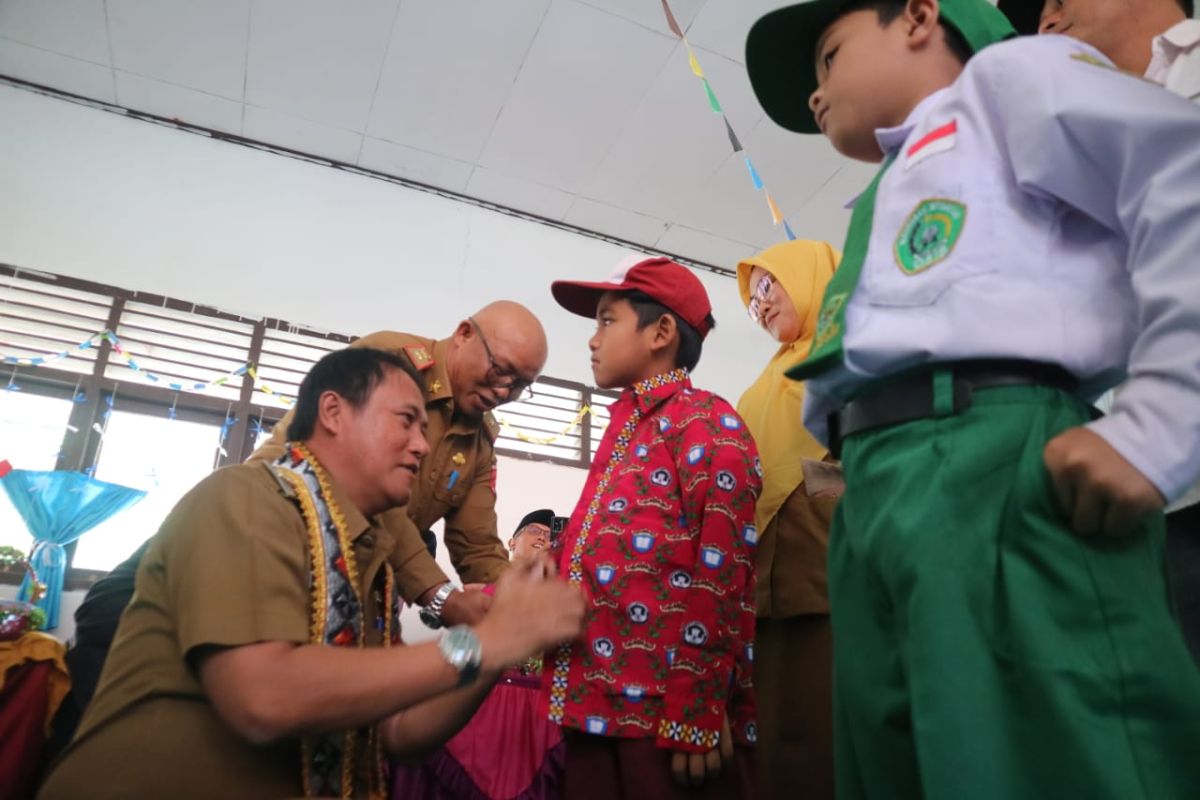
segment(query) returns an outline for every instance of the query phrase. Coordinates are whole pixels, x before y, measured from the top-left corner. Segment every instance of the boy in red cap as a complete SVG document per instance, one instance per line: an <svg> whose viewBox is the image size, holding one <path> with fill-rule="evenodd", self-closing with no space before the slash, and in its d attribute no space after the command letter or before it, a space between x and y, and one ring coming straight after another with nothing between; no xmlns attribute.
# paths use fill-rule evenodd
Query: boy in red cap
<svg viewBox="0 0 1200 800"><path fill-rule="evenodd" d="M749 771L732 758L734 744L753 744L756 735L750 675L754 632L754 510L762 475L754 442L734 408L720 397L692 387L688 375L699 359L702 341L714 325L709 299L699 279L689 270L665 258L631 257L603 283L554 282L553 297L569 311L598 321L589 345L595 382L602 388L622 388L579 501L561 540L560 572L582 588L590 606L583 635L547 660L549 717L563 726L568 738L565 795L573 799L637 797L745 797Z"/></svg>

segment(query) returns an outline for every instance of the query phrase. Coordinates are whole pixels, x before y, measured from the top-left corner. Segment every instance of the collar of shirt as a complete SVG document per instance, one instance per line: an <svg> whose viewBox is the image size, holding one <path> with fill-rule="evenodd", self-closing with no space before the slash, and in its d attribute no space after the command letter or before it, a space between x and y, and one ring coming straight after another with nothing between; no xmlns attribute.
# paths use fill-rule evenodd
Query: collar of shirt
<svg viewBox="0 0 1200 800"><path fill-rule="evenodd" d="M875 136L878 144L885 158L890 154L900 149L923 117L929 107L935 103L950 87L945 87L934 92L924 98L915 106L901 125L894 127L876 129ZM843 208L852 210L864 191L860 191L846 201Z"/></svg>
<svg viewBox="0 0 1200 800"><path fill-rule="evenodd" d="M875 131L876 140L885 156L901 148L913 130L923 118L927 111L950 87L945 87L934 92L924 98L915 106L902 124L891 128L880 128Z"/></svg>
<svg viewBox="0 0 1200 800"><path fill-rule="evenodd" d="M1179 56L1200 44L1200 20L1187 19L1180 22L1152 40L1152 58L1143 77L1148 80L1161 85L1166 82L1170 68Z"/></svg>
<svg viewBox="0 0 1200 800"><path fill-rule="evenodd" d="M341 513L345 521L347 531L350 536L351 540L356 540L371 529L378 526L377 521L369 520L351 500L331 474L326 470L329 480L333 502Z"/></svg>
<svg viewBox="0 0 1200 800"><path fill-rule="evenodd" d="M691 388L689 373L682 367L641 381L623 390L618 402L631 404L638 408L644 417L668 399L683 390Z"/></svg>

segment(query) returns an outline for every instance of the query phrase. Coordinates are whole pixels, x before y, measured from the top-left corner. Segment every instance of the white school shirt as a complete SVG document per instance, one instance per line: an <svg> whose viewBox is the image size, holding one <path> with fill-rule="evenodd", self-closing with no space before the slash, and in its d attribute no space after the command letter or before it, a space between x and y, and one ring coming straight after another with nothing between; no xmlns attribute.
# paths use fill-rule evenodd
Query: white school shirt
<svg viewBox="0 0 1200 800"><path fill-rule="evenodd" d="M1182 20L1152 41L1152 58L1144 77L1187 99L1200 103L1200 21L1192 19ZM1169 513L1200 503L1200 481L1191 487L1180 499L1166 509Z"/></svg>
<svg viewBox="0 0 1200 800"><path fill-rule="evenodd" d="M882 150L897 157L878 187L867 254L857 288L846 303L843 364L809 380L804 422L821 441L827 441L827 416L867 383L925 363L984 358L1020 359L1058 364L1080 379L1081 395L1089 400L1129 377L1109 416L1088 424L1172 500L1200 474L1200 114L1196 107L1139 78L1119 72L1097 50L1066 36L1024 37L989 47L971 58L956 83L922 100L900 127L876 131Z"/></svg>

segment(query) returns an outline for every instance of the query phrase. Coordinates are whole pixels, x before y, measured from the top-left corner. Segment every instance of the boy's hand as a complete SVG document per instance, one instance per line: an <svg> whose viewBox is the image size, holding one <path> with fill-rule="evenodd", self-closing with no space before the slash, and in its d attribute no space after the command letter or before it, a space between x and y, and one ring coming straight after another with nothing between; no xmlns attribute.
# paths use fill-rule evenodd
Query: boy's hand
<svg viewBox="0 0 1200 800"><path fill-rule="evenodd" d="M1166 500L1143 474L1127 461L1099 435L1083 427L1076 427L1066 431L1047 443L1043 456L1060 504L1077 533L1087 536L1099 534L1118 536L1132 532L1145 515L1162 509Z"/></svg>
<svg viewBox="0 0 1200 800"><path fill-rule="evenodd" d="M462 590L451 593L445 602L442 612L442 618L444 625L448 627L461 624L472 625L476 624L482 620L486 614L492 601L491 597L482 591L483 584L469 584L464 586Z"/></svg>
<svg viewBox="0 0 1200 800"><path fill-rule="evenodd" d="M671 760L672 775L676 783L682 786L698 787L719 777L723 764L732 760L734 754L733 743L727 716L723 722L721 735L718 747L706 753L673 752Z"/></svg>

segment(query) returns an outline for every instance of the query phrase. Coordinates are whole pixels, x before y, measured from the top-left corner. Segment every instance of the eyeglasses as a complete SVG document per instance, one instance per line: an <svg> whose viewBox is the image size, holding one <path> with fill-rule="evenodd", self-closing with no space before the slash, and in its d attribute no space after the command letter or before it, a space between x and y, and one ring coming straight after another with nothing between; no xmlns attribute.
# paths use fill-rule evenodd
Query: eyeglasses
<svg viewBox="0 0 1200 800"><path fill-rule="evenodd" d="M483 332L472 316L467 318L477 334L482 345L489 363L489 368L484 378L492 389L507 391L506 402L524 398L532 394L531 389L532 381L520 377L512 368L501 366L496 360Z"/></svg>
<svg viewBox="0 0 1200 800"><path fill-rule="evenodd" d="M753 322L760 325L762 322L762 307L772 292L777 282L771 275L764 275L758 282L755 287L748 304L748 313Z"/></svg>

